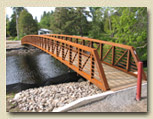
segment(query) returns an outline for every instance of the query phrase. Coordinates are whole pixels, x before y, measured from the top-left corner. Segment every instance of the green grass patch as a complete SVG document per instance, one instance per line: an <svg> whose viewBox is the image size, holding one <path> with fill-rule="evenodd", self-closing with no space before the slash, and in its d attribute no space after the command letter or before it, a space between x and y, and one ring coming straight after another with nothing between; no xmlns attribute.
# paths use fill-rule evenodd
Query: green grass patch
<svg viewBox="0 0 153 119"><path fill-rule="evenodd" d="M14 98L15 94L16 93L8 93L10 94L6 94L6 98Z"/></svg>
<svg viewBox="0 0 153 119"><path fill-rule="evenodd" d="M144 69L143 67L144 71L146 71L147 73L148 69L146 66Z"/></svg>

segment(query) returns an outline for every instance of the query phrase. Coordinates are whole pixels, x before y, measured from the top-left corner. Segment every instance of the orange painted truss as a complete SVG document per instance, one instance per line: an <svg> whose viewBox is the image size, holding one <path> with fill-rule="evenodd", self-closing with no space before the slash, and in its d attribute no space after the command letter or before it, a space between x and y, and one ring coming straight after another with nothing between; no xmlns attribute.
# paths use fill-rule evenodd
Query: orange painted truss
<svg viewBox="0 0 153 119"><path fill-rule="evenodd" d="M117 43L110 42L106 41L98 40L85 37L75 36L68 35L54 34L45 35L45 36L54 37L60 39L61 39L75 43L80 44L84 46L91 47L96 49L100 58L100 60L101 62L106 64L110 66L123 71L131 75L133 75L137 77L138 63L140 61L138 57L135 49L134 48L134 47ZM143 76L142 74L144 80L147 80L146 74L144 73L144 69L142 72Z"/></svg>
<svg viewBox="0 0 153 119"><path fill-rule="evenodd" d="M132 46L125 45L116 43L99 40L84 37L76 36L64 35L54 34L50 34L48 35L29 35L22 38L22 44L28 44L38 48L46 52L57 59L64 64L91 82L104 91L109 90L109 87L102 64L102 63L106 64L112 67L123 71L131 75L137 76L138 63L139 61L136 51ZM147 80L147 78L144 72L145 71L142 71L143 75L142 75L144 80Z"/></svg>
<svg viewBox="0 0 153 119"><path fill-rule="evenodd" d="M29 35L22 38L22 44L28 44L36 47L46 52L60 61L69 67L73 70L77 72L77 73L85 78L91 82L104 91L109 90L109 88L104 71L101 63L96 49L85 46L83 46L79 44L73 43L69 41L63 40L57 38L40 35Z"/></svg>

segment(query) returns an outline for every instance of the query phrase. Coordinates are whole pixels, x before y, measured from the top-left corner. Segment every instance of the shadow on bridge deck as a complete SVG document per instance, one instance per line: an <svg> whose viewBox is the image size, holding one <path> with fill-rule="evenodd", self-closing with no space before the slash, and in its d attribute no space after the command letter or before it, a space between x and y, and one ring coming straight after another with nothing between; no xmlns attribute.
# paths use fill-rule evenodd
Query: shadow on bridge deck
<svg viewBox="0 0 153 119"><path fill-rule="evenodd" d="M105 73L109 86L111 90L118 90L129 87L134 86L137 84L137 79L136 77L122 71L114 68L105 64L102 63ZM142 80L142 82L147 82L144 80Z"/></svg>

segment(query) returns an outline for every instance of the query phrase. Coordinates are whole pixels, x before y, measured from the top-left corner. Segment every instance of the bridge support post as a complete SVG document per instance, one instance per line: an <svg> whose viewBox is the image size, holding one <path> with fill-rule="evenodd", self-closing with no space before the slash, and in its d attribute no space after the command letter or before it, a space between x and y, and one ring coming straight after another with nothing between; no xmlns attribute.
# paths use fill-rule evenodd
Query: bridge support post
<svg viewBox="0 0 153 119"><path fill-rule="evenodd" d="M143 63L142 62L138 62L138 72L137 85L137 89L136 100L139 101L140 101L141 97L141 91L142 77L142 73Z"/></svg>

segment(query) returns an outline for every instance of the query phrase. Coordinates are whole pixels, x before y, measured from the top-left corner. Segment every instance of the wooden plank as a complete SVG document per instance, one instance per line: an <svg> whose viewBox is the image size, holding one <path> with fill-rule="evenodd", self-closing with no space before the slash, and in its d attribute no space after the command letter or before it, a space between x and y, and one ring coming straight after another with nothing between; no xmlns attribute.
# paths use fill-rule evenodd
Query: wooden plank
<svg viewBox="0 0 153 119"><path fill-rule="evenodd" d="M111 50L113 46L108 50L103 58L103 61L107 56L108 54Z"/></svg>
<svg viewBox="0 0 153 119"><path fill-rule="evenodd" d="M118 63L124 56L127 52L127 49L122 55L116 62L115 65L119 64Z"/></svg>

